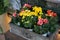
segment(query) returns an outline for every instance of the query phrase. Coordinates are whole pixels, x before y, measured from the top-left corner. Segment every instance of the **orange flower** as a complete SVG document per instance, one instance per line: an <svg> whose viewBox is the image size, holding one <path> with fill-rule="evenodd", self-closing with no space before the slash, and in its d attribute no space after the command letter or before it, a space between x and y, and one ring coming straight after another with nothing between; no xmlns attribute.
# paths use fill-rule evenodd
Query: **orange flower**
<svg viewBox="0 0 60 40"><path fill-rule="evenodd" d="M49 16L53 16L54 17L58 15L51 10L47 10L48 17Z"/></svg>
<svg viewBox="0 0 60 40"><path fill-rule="evenodd" d="M51 10L47 10L47 13L51 13L53 11Z"/></svg>
<svg viewBox="0 0 60 40"><path fill-rule="evenodd" d="M52 13L48 13L49 16L53 16L54 12L50 12Z"/></svg>

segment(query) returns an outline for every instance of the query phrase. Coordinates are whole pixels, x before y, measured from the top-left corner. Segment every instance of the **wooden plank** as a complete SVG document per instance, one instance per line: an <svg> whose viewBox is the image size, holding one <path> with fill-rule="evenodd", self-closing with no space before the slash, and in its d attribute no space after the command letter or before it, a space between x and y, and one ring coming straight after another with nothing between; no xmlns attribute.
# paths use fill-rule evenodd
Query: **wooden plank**
<svg viewBox="0 0 60 40"><path fill-rule="evenodd" d="M28 40L49 40L49 38L43 36L30 31L27 30L29 29L22 28L17 26L13 24L10 24L11 28L11 31L9 31L15 34L24 38Z"/></svg>
<svg viewBox="0 0 60 40"><path fill-rule="evenodd" d="M50 35L50 37L45 37L39 34L33 33L35 32L30 31L27 29L19 27L16 25L11 23L10 25L11 27L11 31L9 31L15 34L24 38L28 40L56 40L57 35L56 37L57 34L55 33L58 33L59 29L58 31L58 27L57 29L56 32ZM55 26L59 27L59 25L57 25ZM59 33L59 37L60 39L60 35Z"/></svg>
<svg viewBox="0 0 60 40"><path fill-rule="evenodd" d="M23 38L12 33L8 31L8 32L5 33L5 36L6 40L27 40Z"/></svg>

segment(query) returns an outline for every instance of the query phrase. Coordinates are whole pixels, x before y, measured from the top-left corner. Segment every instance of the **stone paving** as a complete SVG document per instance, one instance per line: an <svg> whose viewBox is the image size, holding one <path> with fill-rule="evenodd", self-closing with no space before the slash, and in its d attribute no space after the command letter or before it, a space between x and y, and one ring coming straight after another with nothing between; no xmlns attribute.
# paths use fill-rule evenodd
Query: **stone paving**
<svg viewBox="0 0 60 40"><path fill-rule="evenodd" d="M0 40L5 40L5 36L2 34L0 34Z"/></svg>

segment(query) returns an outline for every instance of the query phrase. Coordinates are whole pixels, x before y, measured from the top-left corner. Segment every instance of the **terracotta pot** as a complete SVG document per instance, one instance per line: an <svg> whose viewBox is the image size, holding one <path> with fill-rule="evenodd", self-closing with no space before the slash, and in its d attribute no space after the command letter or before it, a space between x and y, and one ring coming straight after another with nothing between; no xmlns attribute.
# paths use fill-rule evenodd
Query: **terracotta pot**
<svg viewBox="0 0 60 40"><path fill-rule="evenodd" d="M58 30L58 32L56 34L56 40L60 40L60 30Z"/></svg>
<svg viewBox="0 0 60 40"><path fill-rule="evenodd" d="M3 33L6 33L9 29L10 31L10 27L9 24L11 20L11 17L8 16L7 13L3 13L5 14L0 15L0 26L3 30Z"/></svg>

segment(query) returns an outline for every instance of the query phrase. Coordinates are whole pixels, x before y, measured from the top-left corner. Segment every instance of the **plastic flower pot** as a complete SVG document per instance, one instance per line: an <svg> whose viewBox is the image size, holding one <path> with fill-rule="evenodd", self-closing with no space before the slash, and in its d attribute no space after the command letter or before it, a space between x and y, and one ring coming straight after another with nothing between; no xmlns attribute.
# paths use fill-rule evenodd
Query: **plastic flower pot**
<svg viewBox="0 0 60 40"><path fill-rule="evenodd" d="M26 29L29 31L33 31L33 29Z"/></svg>
<svg viewBox="0 0 60 40"><path fill-rule="evenodd" d="M20 22L18 22L17 25L20 26Z"/></svg>
<svg viewBox="0 0 60 40"><path fill-rule="evenodd" d="M46 32L48 33L42 34L42 36L48 37L52 34L50 32Z"/></svg>

